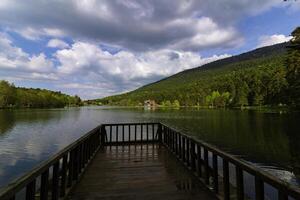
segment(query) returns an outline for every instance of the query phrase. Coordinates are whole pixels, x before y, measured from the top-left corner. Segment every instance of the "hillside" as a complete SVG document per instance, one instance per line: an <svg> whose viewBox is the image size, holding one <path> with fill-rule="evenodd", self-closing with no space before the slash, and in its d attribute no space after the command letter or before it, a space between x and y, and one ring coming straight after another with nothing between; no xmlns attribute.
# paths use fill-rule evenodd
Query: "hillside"
<svg viewBox="0 0 300 200"><path fill-rule="evenodd" d="M146 85L131 92L119 95L107 97L96 101L104 104L123 105L136 105L140 104L147 99L152 99L161 104L169 104L175 101L186 106L203 105L224 106L229 105L233 106L260 105L286 103L287 100L285 92L287 87L286 74L286 70L284 66L286 47L287 43L284 43L261 48L235 56L212 62L199 67L187 70L153 83Z"/></svg>

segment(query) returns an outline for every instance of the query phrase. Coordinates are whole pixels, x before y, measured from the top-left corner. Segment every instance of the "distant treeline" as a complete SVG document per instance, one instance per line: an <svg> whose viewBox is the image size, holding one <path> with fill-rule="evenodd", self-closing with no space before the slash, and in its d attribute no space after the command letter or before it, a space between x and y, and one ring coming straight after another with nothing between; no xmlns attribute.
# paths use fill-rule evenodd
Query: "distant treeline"
<svg viewBox="0 0 300 200"><path fill-rule="evenodd" d="M13 107L28 108L56 108L68 106L77 106L82 105L82 101L81 101L80 97L67 95L60 92L56 92L48 90L42 89L23 88L17 87L10 83L2 80L0 83L0 108L9 108Z"/></svg>
<svg viewBox="0 0 300 200"><path fill-rule="evenodd" d="M123 94L90 101L92 103L115 105L124 105L128 106L143 105L143 102L148 99L155 100L158 104L165 105L165 102L173 106L174 102L183 106L205 106L222 107L229 106L233 107L240 106L282 105L300 105L300 52L299 48L300 42L300 28L297 28L292 34L293 38L291 42L263 48L233 57L210 63L201 67L185 71L172 76L152 84L147 85L131 92Z"/></svg>

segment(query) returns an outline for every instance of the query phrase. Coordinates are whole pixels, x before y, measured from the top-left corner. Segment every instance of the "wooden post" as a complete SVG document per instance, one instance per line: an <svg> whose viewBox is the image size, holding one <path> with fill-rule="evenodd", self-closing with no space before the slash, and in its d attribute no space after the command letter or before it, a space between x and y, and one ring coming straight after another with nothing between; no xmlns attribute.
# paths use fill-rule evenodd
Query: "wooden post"
<svg viewBox="0 0 300 200"><path fill-rule="evenodd" d="M70 156L69 161L69 167L68 171L69 169L68 178L68 187L71 187L72 186L73 178L74 174L73 176L74 170L74 150L71 150L69 153L69 158Z"/></svg>
<svg viewBox="0 0 300 200"><path fill-rule="evenodd" d="M201 147L198 143L197 145L197 163L198 167L197 165L198 169L198 176L201 177L202 177L202 164L201 151Z"/></svg>
<svg viewBox="0 0 300 200"><path fill-rule="evenodd" d="M146 125L146 140L148 143L149 139L149 128L147 123Z"/></svg>
<svg viewBox="0 0 300 200"><path fill-rule="evenodd" d="M152 139L154 142L155 138L154 125L153 123L152 125ZM160 140L159 139L159 141L160 141Z"/></svg>
<svg viewBox="0 0 300 200"><path fill-rule="evenodd" d="M186 137L182 136L182 157L184 164L186 161L186 155L185 142L185 138Z"/></svg>
<svg viewBox="0 0 300 200"><path fill-rule="evenodd" d="M62 168L61 175L61 183L60 196L63 197L65 196L66 179L67 171L67 160L68 158L66 154L63 158Z"/></svg>
<svg viewBox="0 0 300 200"><path fill-rule="evenodd" d="M77 146L74 150L73 165L73 180L74 180L76 181L78 177L78 148ZM93 152L93 145L92 147L92 154ZM93 143L93 139L91 142Z"/></svg>
<svg viewBox="0 0 300 200"><path fill-rule="evenodd" d="M219 188L218 177L218 158L216 154L214 152L213 154L213 176L214 192L217 194L219 192Z"/></svg>
<svg viewBox="0 0 300 200"><path fill-rule="evenodd" d="M101 144L102 146L106 143L104 142L108 142L106 141L107 135L106 129L104 125L102 125L100 131L101 129ZM87 145L88 147L88 144Z"/></svg>
<svg viewBox="0 0 300 200"><path fill-rule="evenodd" d="M208 156L208 151L205 147L204 149L204 159L205 173L205 183L208 184L209 184L209 171Z"/></svg>
<svg viewBox="0 0 300 200"><path fill-rule="evenodd" d="M143 141L143 124L141 124L141 141Z"/></svg>
<svg viewBox="0 0 300 200"><path fill-rule="evenodd" d="M59 162L56 162L53 166L53 171L52 186L52 200L58 200L59 196Z"/></svg>
<svg viewBox="0 0 300 200"><path fill-rule="evenodd" d="M135 123L135 127L134 138L135 143L137 140L137 125Z"/></svg>
<svg viewBox="0 0 300 200"><path fill-rule="evenodd" d="M159 142L162 143L162 126L163 125L159 124L158 125L157 133ZM154 129L153 130L154 132Z"/></svg>
<svg viewBox="0 0 300 200"><path fill-rule="evenodd" d="M264 184L260 177L259 178L256 174L255 177L255 192L256 200L263 200L264 198Z"/></svg>
<svg viewBox="0 0 300 200"><path fill-rule="evenodd" d="M178 151L178 134L179 133L175 132L175 152L178 157L179 152Z"/></svg>
<svg viewBox="0 0 300 200"><path fill-rule="evenodd" d="M128 140L130 143L131 139L131 127L132 126L128 125Z"/></svg>
<svg viewBox="0 0 300 200"><path fill-rule="evenodd" d="M228 161L223 158L223 178L224 194L224 200L229 200L230 198L230 189L229 174L229 165Z"/></svg>
<svg viewBox="0 0 300 200"><path fill-rule="evenodd" d="M190 150L191 152L190 147L190 139L186 138L187 145L186 158L187 162L187 166L190 166Z"/></svg>
<svg viewBox="0 0 300 200"><path fill-rule="evenodd" d="M110 141L109 141L111 144L112 140L112 126L110 124Z"/></svg>
<svg viewBox="0 0 300 200"><path fill-rule="evenodd" d="M125 132L124 127L124 125L122 125L122 142L124 145L125 139L125 135L124 130Z"/></svg>
<svg viewBox="0 0 300 200"><path fill-rule="evenodd" d="M243 172L241 168L237 166L236 167L236 177L237 193L237 199L239 200L243 200L244 198L244 189L243 176Z"/></svg>
<svg viewBox="0 0 300 200"><path fill-rule="evenodd" d="M178 134L178 138L179 142L178 140L179 146L179 150L178 151L180 152L178 152L180 160L182 157L182 143L181 136L182 135Z"/></svg>
<svg viewBox="0 0 300 200"><path fill-rule="evenodd" d="M118 129L118 125L116 125L116 142L118 142L118 131L119 133Z"/></svg>
<svg viewBox="0 0 300 200"><path fill-rule="evenodd" d="M48 193L49 187L48 189L49 183L49 169L48 169L42 173L41 178L41 182L40 195L40 199L43 200L47 200L48 198Z"/></svg>
<svg viewBox="0 0 300 200"><path fill-rule="evenodd" d="M192 140L191 142L191 168L193 172L196 170L196 161L195 158L196 160L195 148L195 144Z"/></svg>
<svg viewBox="0 0 300 200"><path fill-rule="evenodd" d="M36 183L36 179L33 180L33 181L29 183L26 187L26 200L34 200L35 198L35 191Z"/></svg>
<svg viewBox="0 0 300 200"><path fill-rule="evenodd" d="M278 192L278 200L288 200L289 199L287 193L284 191L279 189Z"/></svg>

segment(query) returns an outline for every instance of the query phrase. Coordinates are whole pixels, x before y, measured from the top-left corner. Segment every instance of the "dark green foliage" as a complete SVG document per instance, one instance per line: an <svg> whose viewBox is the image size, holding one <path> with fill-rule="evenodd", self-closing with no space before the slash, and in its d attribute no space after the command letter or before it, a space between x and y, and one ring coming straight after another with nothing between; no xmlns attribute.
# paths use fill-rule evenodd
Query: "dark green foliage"
<svg viewBox="0 0 300 200"><path fill-rule="evenodd" d="M289 47L288 53L286 59L287 75L287 79L289 86L288 94L289 98L291 104L299 107L300 105L300 27L297 27L292 33L293 39L291 40L291 44Z"/></svg>
<svg viewBox="0 0 300 200"><path fill-rule="evenodd" d="M142 87L134 91L120 95L112 96L97 100L93 100L103 104L120 105L127 105L126 102L134 102L136 105L141 104L148 99L152 99L161 104L167 101L172 102L177 99L181 106L215 106L219 107L230 106L251 106L270 105L287 104L287 99L286 90L288 85L286 78L285 56L287 43L284 43L262 48L246 53L214 62L208 64L194 69L184 71L162 80ZM213 94L218 96L211 98Z"/></svg>
<svg viewBox="0 0 300 200"><path fill-rule="evenodd" d="M14 107L37 108L43 108L47 107L48 108L61 107L73 105L82 105L81 99L77 96L73 97L62 93L43 89L22 88L18 88L11 84L6 81L0 81L0 108Z"/></svg>
<svg viewBox="0 0 300 200"><path fill-rule="evenodd" d="M15 99L16 101L15 95L16 97L16 91L14 85L11 84L6 81L0 81L0 107L10 106L14 104L15 104Z"/></svg>

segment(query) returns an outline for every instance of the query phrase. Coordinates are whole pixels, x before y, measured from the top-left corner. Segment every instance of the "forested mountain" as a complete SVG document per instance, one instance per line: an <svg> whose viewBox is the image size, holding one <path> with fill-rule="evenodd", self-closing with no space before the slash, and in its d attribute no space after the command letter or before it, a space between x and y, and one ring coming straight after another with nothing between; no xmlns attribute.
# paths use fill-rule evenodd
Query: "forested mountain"
<svg viewBox="0 0 300 200"><path fill-rule="evenodd" d="M48 107L55 108L73 105L82 105L81 99L77 96L72 96L48 90L42 89L24 88L16 87L12 84L6 81L0 81L0 108L18 107L27 108L43 108Z"/></svg>
<svg viewBox="0 0 300 200"><path fill-rule="evenodd" d="M146 99L153 99L158 103L164 105L171 105L175 103L186 106L215 106L219 107L226 106L245 106L289 104L289 99L287 96L288 87L286 61L286 54L287 50L286 46L290 43L283 43L275 45L261 48L239 55L220 60L192 69L184 71L154 83L147 85L128 93L99 99L94 101L112 105L141 105Z"/></svg>

